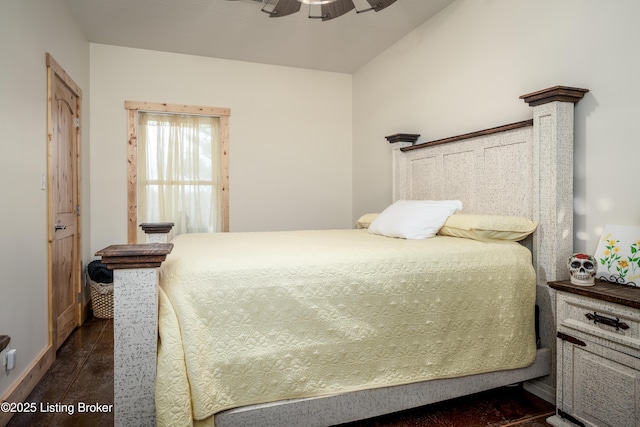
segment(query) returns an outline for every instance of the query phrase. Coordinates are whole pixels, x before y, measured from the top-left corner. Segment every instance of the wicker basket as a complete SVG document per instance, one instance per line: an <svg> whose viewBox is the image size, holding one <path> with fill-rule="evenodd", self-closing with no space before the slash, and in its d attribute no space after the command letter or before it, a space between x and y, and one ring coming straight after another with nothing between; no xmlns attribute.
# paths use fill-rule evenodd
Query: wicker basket
<svg viewBox="0 0 640 427"><path fill-rule="evenodd" d="M113 283L99 283L89 279L91 294L92 308L94 317L105 319L109 319L113 318Z"/></svg>

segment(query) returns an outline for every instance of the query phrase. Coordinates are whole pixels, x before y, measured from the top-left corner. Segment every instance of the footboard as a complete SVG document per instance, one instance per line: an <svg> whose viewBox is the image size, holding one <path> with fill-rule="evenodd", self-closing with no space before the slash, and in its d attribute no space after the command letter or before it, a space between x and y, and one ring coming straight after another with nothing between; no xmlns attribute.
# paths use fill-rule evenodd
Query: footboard
<svg viewBox="0 0 640 427"><path fill-rule="evenodd" d="M155 384L157 351L158 285L157 269L174 247L171 243L151 243L136 245L112 245L96 253L108 267L114 271L114 424L118 426L155 426Z"/></svg>

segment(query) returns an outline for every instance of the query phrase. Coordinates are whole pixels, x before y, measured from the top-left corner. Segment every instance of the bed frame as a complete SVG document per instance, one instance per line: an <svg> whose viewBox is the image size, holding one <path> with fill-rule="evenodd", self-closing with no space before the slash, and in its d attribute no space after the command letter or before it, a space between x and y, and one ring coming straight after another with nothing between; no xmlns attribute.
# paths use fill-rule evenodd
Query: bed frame
<svg viewBox="0 0 640 427"><path fill-rule="evenodd" d="M533 119L428 143L415 144L418 135L398 134L387 137L392 146L393 170L393 199L460 199L466 213L513 215L529 217L538 221L537 231L525 243L532 251L537 278L537 304L539 311L539 347L535 362L527 368L348 393L326 397L298 399L231 409L215 415L215 427L238 426L328 426L386 414L524 381L526 389L550 402L555 403L555 325L554 316L555 296L545 283L568 278L566 263L573 249L573 126L574 106L589 90L560 86L520 96L533 110ZM157 336L157 268L172 249L172 244L165 242L169 224L144 225L151 243L136 245L113 245L96 253L114 272L114 391L115 425L155 425L154 385Z"/></svg>

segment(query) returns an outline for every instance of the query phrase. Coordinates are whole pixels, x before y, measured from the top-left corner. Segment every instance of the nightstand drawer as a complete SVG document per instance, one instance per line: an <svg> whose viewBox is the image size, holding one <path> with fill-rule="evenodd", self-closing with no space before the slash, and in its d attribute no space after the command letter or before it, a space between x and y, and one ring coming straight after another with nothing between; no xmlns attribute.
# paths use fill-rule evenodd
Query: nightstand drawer
<svg viewBox="0 0 640 427"><path fill-rule="evenodd" d="M579 295L557 292L557 299L558 324L566 327L571 328L640 350L640 315L638 311L628 307L605 301L597 300Z"/></svg>

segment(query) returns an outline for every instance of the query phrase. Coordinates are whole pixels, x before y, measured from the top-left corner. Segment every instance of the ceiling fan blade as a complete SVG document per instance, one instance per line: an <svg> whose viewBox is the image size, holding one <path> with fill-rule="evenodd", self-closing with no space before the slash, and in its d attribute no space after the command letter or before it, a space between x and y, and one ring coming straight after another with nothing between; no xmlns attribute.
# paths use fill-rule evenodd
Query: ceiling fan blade
<svg viewBox="0 0 640 427"><path fill-rule="evenodd" d="M371 6L371 8L377 12L387 7L395 2L397 0L367 0L367 1Z"/></svg>
<svg viewBox="0 0 640 427"><path fill-rule="evenodd" d="M295 13L299 11L301 7L301 3L297 0L278 0L275 4L273 10L268 12L270 17L280 17L289 15ZM264 7L262 11L266 11Z"/></svg>
<svg viewBox="0 0 640 427"><path fill-rule="evenodd" d="M338 0L332 3L322 4L321 9L322 21L324 21L336 18L356 8L352 0Z"/></svg>

